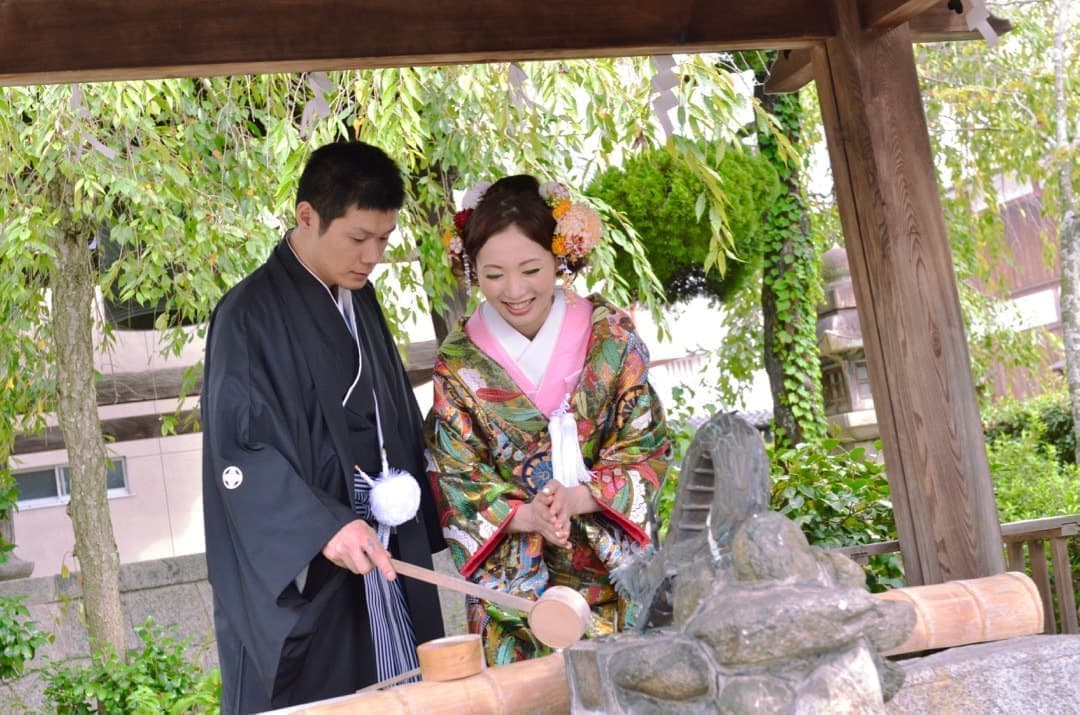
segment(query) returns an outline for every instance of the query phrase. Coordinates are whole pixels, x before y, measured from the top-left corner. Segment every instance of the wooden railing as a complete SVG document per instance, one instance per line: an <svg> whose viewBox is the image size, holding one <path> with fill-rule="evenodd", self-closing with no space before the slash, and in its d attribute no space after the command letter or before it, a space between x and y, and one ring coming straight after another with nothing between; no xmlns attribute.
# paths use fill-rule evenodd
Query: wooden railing
<svg viewBox="0 0 1080 715"><path fill-rule="evenodd" d="M1002 539L1005 545L1009 570L1027 572L1038 588L1043 604L1045 633L1079 633L1078 617L1068 552L1068 539L1077 535L1080 530L1080 514L1007 523L1001 526ZM901 548L896 540L834 549L845 554L860 564L865 564L871 555L898 552ZM1055 619L1054 600L1055 595L1060 617L1060 626ZM1049 567L1052 563L1054 576L1051 583ZM1049 543L1050 562L1047 558L1047 542ZM1027 553L1025 560L1025 544Z"/></svg>

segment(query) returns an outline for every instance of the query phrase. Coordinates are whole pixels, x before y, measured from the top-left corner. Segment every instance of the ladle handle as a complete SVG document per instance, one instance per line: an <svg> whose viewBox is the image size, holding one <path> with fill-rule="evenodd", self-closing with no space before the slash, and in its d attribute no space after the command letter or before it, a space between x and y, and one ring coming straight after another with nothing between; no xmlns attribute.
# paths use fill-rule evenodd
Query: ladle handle
<svg viewBox="0 0 1080 715"><path fill-rule="evenodd" d="M396 559L391 558L391 562L396 572L402 575L417 579L433 585L440 586L504 606L528 614L537 602L531 600L478 585L460 578L453 577L419 566Z"/></svg>

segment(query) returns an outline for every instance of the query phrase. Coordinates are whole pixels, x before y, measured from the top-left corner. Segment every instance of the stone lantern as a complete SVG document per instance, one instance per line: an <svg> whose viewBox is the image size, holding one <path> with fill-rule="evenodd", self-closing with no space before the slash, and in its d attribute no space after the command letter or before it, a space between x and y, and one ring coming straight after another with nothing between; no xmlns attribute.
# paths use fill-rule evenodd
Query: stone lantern
<svg viewBox="0 0 1080 715"><path fill-rule="evenodd" d="M840 440L848 447L865 446L873 452L872 443L879 435L859 320L846 252L842 247L837 246L828 250L822 257L822 272L824 284L824 302L818 309L817 336L821 365L825 411L830 424L838 430Z"/></svg>

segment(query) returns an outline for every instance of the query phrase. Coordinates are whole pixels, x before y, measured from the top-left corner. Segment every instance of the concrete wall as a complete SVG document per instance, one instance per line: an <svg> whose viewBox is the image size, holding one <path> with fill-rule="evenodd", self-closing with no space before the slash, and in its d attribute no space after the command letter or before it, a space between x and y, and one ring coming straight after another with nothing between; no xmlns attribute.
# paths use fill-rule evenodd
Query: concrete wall
<svg viewBox="0 0 1080 715"><path fill-rule="evenodd" d="M206 577L205 559L202 553L188 556L128 564L121 567L122 600L128 623L128 645L135 648L139 643L131 624L142 624L150 616L161 626L177 626L177 635L192 640L192 652L206 668L217 666L214 647L211 592ZM20 713L37 710L41 707L43 686L38 672L50 662L89 658L89 650L84 620L80 615L82 600L77 574L66 578L58 576L38 577L0 582L0 596L24 596L32 617L41 629L55 634L55 641L44 646L28 666L28 675L17 681L0 684L0 713Z"/></svg>

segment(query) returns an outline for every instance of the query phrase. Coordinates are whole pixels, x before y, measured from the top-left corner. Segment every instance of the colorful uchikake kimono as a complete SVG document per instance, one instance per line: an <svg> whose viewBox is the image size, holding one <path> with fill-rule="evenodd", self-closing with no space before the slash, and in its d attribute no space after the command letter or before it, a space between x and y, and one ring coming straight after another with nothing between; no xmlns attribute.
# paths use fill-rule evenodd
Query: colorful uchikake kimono
<svg viewBox="0 0 1080 715"><path fill-rule="evenodd" d="M436 488L443 531L458 570L473 582L535 600L551 585L565 585L580 591L592 608L592 618L586 636L595 637L624 629L635 616L614 589L608 574L627 556L650 548L650 507L668 466L670 447L662 407L647 379L648 353L627 313L596 296L567 298L557 291L551 314L532 342L520 335L486 303L443 342L434 367L434 403L427 430L432 481ZM553 477L551 433L562 414L573 435L575 424L585 480L602 510L571 518L570 550L546 543L541 535L510 533L505 530L518 507L530 500ZM470 598L467 609L470 632L482 634L487 662L494 665L545 655L550 651L531 636L524 615Z"/></svg>

